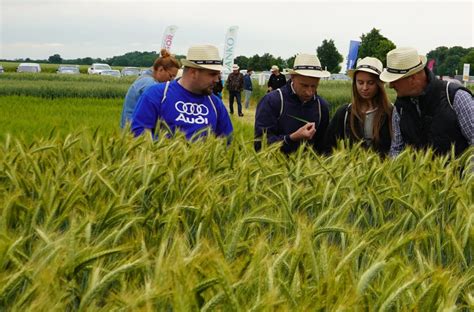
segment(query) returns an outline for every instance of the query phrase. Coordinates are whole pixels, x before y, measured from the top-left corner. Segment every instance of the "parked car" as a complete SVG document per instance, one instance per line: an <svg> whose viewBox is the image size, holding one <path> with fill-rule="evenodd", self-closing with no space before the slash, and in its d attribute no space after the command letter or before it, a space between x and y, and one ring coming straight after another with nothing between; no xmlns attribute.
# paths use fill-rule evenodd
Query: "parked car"
<svg viewBox="0 0 474 312"><path fill-rule="evenodd" d="M58 68L57 73L60 74L78 74L80 73L78 65L60 65Z"/></svg>
<svg viewBox="0 0 474 312"><path fill-rule="evenodd" d="M329 80L336 80L351 81L351 78L348 76L342 73L332 73L328 79Z"/></svg>
<svg viewBox="0 0 474 312"><path fill-rule="evenodd" d="M124 67L121 71L121 75L124 76L139 76L140 74L140 68L136 67Z"/></svg>
<svg viewBox="0 0 474 312"><path fill-rule="evenodd" d="M141 76L146 72L152 68L146 68L144 69L140 69L140 71L139 75Z"/></svg>
<svg viewBox="0 0 474 312"><path fill-rule="evenodd" d="M121 77L121 74L119 70L102 70L100 73L100 75L106 76Z"/></svg>
<svg viewBox="0 0 474 312"><path fill-rule="evenodd" d="M0 73L4 73L4 69L2 65L0 65Z"/></svg>
<svg viewBox="0 0 474 312"><path fill-rule="evenodd" d="M25 72L36 73L41 72L41 66L37 63L20 63L18 67L17 68L17 72Z"/></svg>
<svg viewBox="0 0 474 312"><path fill-rule="evenodd" d="M107 70L111 70L113 69L109 66L111 65L98 63L93 63L88 69L88 73L91 74L100 74L102 71Z"/></svg>

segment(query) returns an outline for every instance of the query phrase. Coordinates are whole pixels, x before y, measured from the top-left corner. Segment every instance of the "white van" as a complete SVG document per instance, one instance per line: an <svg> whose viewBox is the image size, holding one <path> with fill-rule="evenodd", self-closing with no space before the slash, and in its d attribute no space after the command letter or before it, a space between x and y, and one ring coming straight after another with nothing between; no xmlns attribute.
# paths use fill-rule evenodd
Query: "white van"
<svg viewBox="0 0 474 312"><path fill-rule="evenodd" d="M18 67L17 68L17 72L24 72L37 73L41 72L41 68L39 64L37 63L20 63Z"/></svg>

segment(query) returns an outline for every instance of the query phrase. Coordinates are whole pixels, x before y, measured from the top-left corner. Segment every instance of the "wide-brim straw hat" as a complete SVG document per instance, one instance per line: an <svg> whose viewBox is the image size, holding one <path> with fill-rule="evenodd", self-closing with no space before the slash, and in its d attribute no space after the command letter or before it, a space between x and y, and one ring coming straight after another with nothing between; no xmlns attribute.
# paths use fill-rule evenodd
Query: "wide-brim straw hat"
<svg viewBox="0 0 474 312"><path fill-rule="evenodd" d="M189 47L186 59L182 60L183 66L187 67L212 70L219 71L223 70L222 60L219 54L217 47L210 45L198 45Z"/></svg>
<svg viewBox="0 0 474 312"><path fill-rule="evenodd" d="M362 71L370 73L375 75L378 76L382 73L383 69L383 65L381 61L379 59L372 57L366 57L357 61L356 68L348 71L348 76L352 78L353 78L355 73L359 71Z"/></svg>
<svg viewBox="0 0 474 312"><path fill-rule="evenodd" d="M419 55L416 49L408 47L402 47L390 51L387 55L387 66L384 70L380 76L380 79L385 82L392 82L412 75L424 69L427 62L427 58L423 55Z"/></svg>
<svg viewBox="0 0 474 312"><path fill-rule="evenodd" d="M308 77L319 78L326 78L330 76L330 72L323 70L320 62L316 55L312 54L301 53L297 55L295 59L293 68L288 71L289 74L296 75L300 75Z"/></svg>

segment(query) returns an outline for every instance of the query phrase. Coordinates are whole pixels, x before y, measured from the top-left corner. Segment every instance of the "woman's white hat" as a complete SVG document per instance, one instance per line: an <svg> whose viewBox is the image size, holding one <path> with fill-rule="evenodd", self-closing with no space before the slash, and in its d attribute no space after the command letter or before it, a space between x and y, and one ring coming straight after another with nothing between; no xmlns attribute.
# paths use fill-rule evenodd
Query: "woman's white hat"
<svg viewBox="0 0 474 312"><path fill-rule="evenodd" d="M410 76L424 69L427 59L425 56L419 55L416 49L408 47L402 47L390 51L387 55L387 66L384 70L380 76L380 79L385 82L392 82L402 78Z"/></svg>
<svg viewBox="0 0 474 312"><path fill-rule="evenodd" d="M188 52L185 60L182 60L182 64L186 67L206 69L218 71L223 71L222 60L219 55L218 48L212 45L197 45L195 46L191 46L188 50Z"/></svg>
<svg viewBox="0 0 474 312"><path fill-rule="evenodd" d="M321 64L319 60L316 55L312 54L301 53L296 56L294 63L293 69L289 69L289 74L295 75L299 75L316 78L325 78L330 76L329 72L322 69Z"/></svg>
<svg viewBox="0 0 474 312"><path fill-rule="evenodd" d="M383 70L383 66L382 62L378 59L374 57L366 57L362 59L359 59L357 62L356 68L348 71L348 74L352 79L356 71L362 71L370 73L379 76Z"/></svg>

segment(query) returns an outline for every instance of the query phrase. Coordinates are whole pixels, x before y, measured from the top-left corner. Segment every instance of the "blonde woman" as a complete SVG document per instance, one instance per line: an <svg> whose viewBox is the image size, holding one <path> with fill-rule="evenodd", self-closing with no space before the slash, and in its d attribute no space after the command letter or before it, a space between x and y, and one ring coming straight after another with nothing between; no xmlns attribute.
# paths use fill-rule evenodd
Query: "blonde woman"
<svg viewBox="0 0 474 312"><path fill-rule="evenodd" d="M338 139L347 139L351 143L355 143L362 142L363 146L373 149L382 155L387 155L390 149L391 141L391 123L393 106L389 101L384 87L384 83L380 80L379 76L383 69L381 61L373 57L367 57L359 60L355 70L348 72L352 79L352 99L351 103L344 105L338 109L331 121L327 130L325 142L327 152L336 147Z"/></svg>
<svg viewBox="0 0 474 312"><path fill-rule="evenodd" d="M124 128L127 122L130 122L134 110L139 98L146 88L156 83L165 82L173 80L177 75L180 67L179 63L165 48L160 51L161 56L156 59L153 65L153 67L144 72L145 73L138 77L130 87L125 97L121 119L121 128Z"/></svg>

